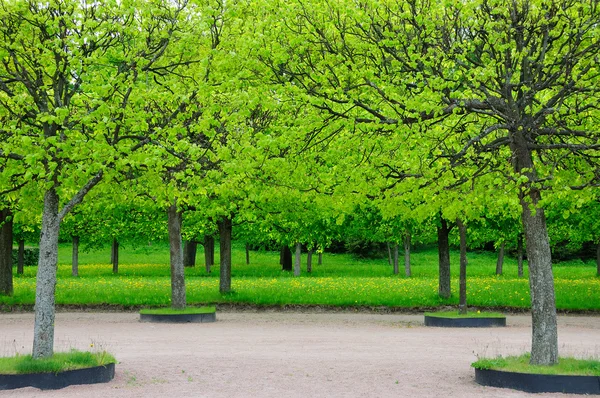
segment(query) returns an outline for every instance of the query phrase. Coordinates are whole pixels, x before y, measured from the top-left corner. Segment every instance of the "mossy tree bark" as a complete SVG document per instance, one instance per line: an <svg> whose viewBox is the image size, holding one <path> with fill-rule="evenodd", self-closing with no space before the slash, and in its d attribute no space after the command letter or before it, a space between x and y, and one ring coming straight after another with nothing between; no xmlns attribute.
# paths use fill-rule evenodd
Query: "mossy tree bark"
<svg viewBox="0 0 600 398"><path fill-rule="evenodd" d="M458 219L457 218L456 223L459 229L460 243L460 265L459 288L459 314L467 314L467 291L466 280L467 258L466 227L462 220Z"/></svg>
<svg viewBox="0 0 600 398"><path fill-rule="evenodd" d="M439 288L438 293L441 298L450 298L451 294L450 271L450 261L449 238L450 229L444 217L440 217L440 225L437 229L438 243L439 275Z"/></svg>
<svg viewBox="0 0 600 398"><path fill-rule="evenodd" d="M13 296L13 284L12 261L13 228L12 214L9 208L0 210L0 295Z"/></svg>
<svg viewBox="0 0 600 398"><path fill-rule="evenodd" d="M72 276L77 277L78 275L78 265L79 243L79 237L77 236L73 236L72 239Z"/></svg>
<svg viewBox="0 0 600 398"><path fill-rule="evenodd" d="M517 246L517 252L518 272L518 276L519 278L523 277L523 259L524 255L523 240L523 234L519 234Z"/></svg>
<svg viewBox="0 0 600 398"><path fill-rule="evenodd" d="M231 292L231 248L232 226L232 221L230 217L224 217L219 221L218 225L220 237L220 293L225 294Z"/></svg>
<svg viewBox="0 0 600 398"><path fill-rule="evenodd" d="M177 209L176 201L168 208L168 229L170 252L171 286L171 306L175 309L184 309L186 305L185 269L184 268L181 230L182 220L182 214Z"/></svg>
<svg viewBox="0 0 600 398"><path fill-rule="evenodd" d="M496 267L496 275L502 275L503 271L503 267L505 251L505 242L502 242L500 247L498 251L498 255Z"/></svg>
<svg viewBox="0 0 600 398"><path fill-rule="evenodd" d="M300 276L301 272L301 247L302 247L301 243L297 242L295 246L294 267L294 276Z"/></svg>

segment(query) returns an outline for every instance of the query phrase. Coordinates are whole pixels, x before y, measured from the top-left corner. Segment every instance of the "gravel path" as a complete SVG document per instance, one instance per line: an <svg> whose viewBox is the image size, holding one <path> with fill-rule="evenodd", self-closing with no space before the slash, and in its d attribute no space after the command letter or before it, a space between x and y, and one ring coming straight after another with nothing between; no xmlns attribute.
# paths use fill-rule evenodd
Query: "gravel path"
<svg viewBox="0 0 600 398"><path fill-rule="evenodd" d="M216 324L154 324L138 322L138 315L131 313L57 313L55 350L101 348L114 354L119 362L115 379L111 383L88 386L73 386L57 391L42 391L32 388L0 392L1 397L284 397L518 397L532 395L510 390L478 386L474 381L474 372L469 365L479 355L514 354L530 349L530 317L525 315L508 316L508 327L492 329L459 329L425 328L422 315L343 313L238 312L218 312ZM600 317L559 316L560 355L591 356L600 357ZM33 332L33 314L9 314L0 314L0 356L30 352ZM535 397L570 397L565 394L536 394Z"/></svg>

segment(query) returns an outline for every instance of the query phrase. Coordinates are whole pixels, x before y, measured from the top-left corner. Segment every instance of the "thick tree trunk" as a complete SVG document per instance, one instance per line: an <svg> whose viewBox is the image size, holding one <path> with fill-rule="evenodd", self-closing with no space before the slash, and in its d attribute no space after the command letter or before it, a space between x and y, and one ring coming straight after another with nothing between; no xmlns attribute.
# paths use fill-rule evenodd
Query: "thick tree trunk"
<svg viewBox="0 0 600 398"><path fill-rule="evenodd" d="M510 131L512 156L514 170L519 174L526 176L528 181L520 193L520 198L522 209L522 221L524 229L529 276L532 318L532 343L530 363L534 365L550 365L558 363L558 339L555 294L552 267L551 252L544 210L538 205L541 198L540 190L533 185L538 180L532 155L522 130Z"/></svg>
<svg viewBox="0 0 600 398"><path fill-rule="evenodd" d="M320 252L318 254L318 265L322 265L322 262L323 254L324 253Z"/></svg>
<svg viewBox="0 0 600 398"><path fill-rule="evenodd" d="M197 245L199 243L192 239L191 241L185 241L183 245L183 262L185 267L195 267L196 263Z"/></svg>
<svg viewBox="0 0 600 398"><path fill-rule="evenodd" d="M460 265L459 288L459 314L467 314L467 295L466 276L467 260L466 227L460 219L457 219L456 223L459 229L460 243Z"/></svg>
<svg viewBox="0 0 600 398"><path fill-rule="evenodd" d="M113 267L113 273L116 274L118 273L119 263L119 244L116 238L114 238L112 243L111 250L111 259Z"/></svg>
<svg viewBox="0 0 600 398"><path fill-rule="evenodd" d="M441 226L437 228L438 242L439 273L439 289L438 293L441 298L450 298L451 294L450 271L450 261L449 238L450 230L445 219L440 218Z"/></svg>
<svg viewBox="0 0 600 398"><path fill-rule="evenodd" d="M11 211L8 209L2 209L0 212L0 289L0 295L13 296L13 283L12 260L13 230L13 224Z"/></svg>
<svg viewBox="0 0 600 398"><path fill-rule="evenodd" d="M405 276L410 278L411 274L411 264L410 260L411 242L411 235L409 231L405 231L404 242L404 254Z"/></svg>
<svg viewBox="0 0 600 398"><path fill-rule="evenodd" d="M282 249L282 253L283 257L282 261L282 270L287 271L292 271L293 268L292 263L292 254L290 248L287 246L283 246Z"/></svg>
<svg viewBox="0 0 600 398"><path fill-rule="evenodd" d="M245 245L246 264L247 265L251 264L250 263L250 252L249 245L247 242Z"/></svg>
<svg viewBox="0 0 600 398"><path fill-rule="evenodd" d="M60 225L60 220L58 212L59 198L53 187L45 193L39 248L39 257L36 282L35 316L33 350L32 355L34 359L53 356L55 310L55 291L57 276L58 241Z"/></svg>
<svg viewBox="0 0 600 398"><path fill-rule="evenodd" d="M502 275L503 271L503 267L505 250L505 242L502 242L498 252L498 255L496 267L496 275Z"/></svg>
<svg viewBox="0 0 600 398"><path fill-rule="evenodd" d="M228 217L220 220L218 224L220 239L220 293L223 294L231 292L231 248L232 226L232 219Z"/></svg>
<svg viewBox="0 0 600 398"><path fill-rule="evenodd" d="M175 309L184 309L186 305L186 298L185 275L183 258L182 239L181 233L182 217L181 213L177 211L176 203L173 203L168 210L168 229L170 252L171 286L171 306Z"/></svg>
<svg viewBox="0 0 600 398"><path fill-rule="evenodd" d="M393 271L394 275L397 275L399 272L399 268L398 257L399 247L398 243L394 243L393 250Z"/></svg>
<svg viewBox="0 0 600 398"><path fill-rule="evenodd" d="M214 237L210 235L205 235L204 240L204 244L205 268L207 273L211 273L211 266L214 265Z"/></svg>
<svg viewBox="0 0 600 398"><path fill-rule="evenodd" d="M600 240L597 245L596 261L597 265L597 276L600 276Z"/></svg>
<svg viewBox="0 0 600 398"><path fill-rule="evenodd" d="M311 273L312 271L312 260L313 250L308 250L307 255L307 273Z"/></svg>
<svg viewBox="0 0 600 398"><path fill-rule="evenodd" d="M72 276L77 277L78 275L78 264L79 244L79 237L77 236L72 236Z"/></svg>
<svg viewBox="0 0 600 398"><path fill-rule="evenodd" d="M279 263L282 267L284 263L284 247L283 245L280 249Z"/></svg>
<svg viewBox="0 0 600 398"><path fill-rule="evenodd" d="M387 248L388 258L388 263L389 265L393 265L392 251L391 246L389 242L386 243Z"/></svg>
<svg viewBox="0 0 600 398"><path fill-rule="evenodd" d="M22 275L24 272L24 261L25 243L24 239L19 239L18 244L18 249L17 270L17 274Z"/></svg>
<svg viewBox="0 0 600 398"><path fill-rule="evenodd" d="M518 276L519 278L523 277L523 248L523 234L519 234L518 241L517 253L518 267Z"/></svg>
<svg viewBox="0 0 600 398"><path fill-rule="evenodd" d="M295 246L294 267L294 276L300 276L301 272L301 246L302 248L301 243L297 242Z"/></svg>

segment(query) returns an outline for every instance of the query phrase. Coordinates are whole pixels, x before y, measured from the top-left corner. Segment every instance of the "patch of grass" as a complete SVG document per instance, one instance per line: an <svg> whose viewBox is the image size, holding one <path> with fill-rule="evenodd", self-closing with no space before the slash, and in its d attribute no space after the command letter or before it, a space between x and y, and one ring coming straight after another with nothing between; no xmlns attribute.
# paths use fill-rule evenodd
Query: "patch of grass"
<svg viewBox="0 0 600 398"><path fill-rule="evenodd" d="M513 356L481 359L471 364L472 367L483 370L497 370L523 373L556 375L600 376L600 361L592 359L580 359L569 357L565 357L559 358L559 363L555 365L549 366L529 365L530 355L531 354L527 353L520 356Z"/></svg>
<svg viewBox="0 0 600 398"><path fill-rule="evenodd" d="M149 315L173 315L202 314L215 313L217 308L208 306L206 307L187 307L184 309L163 308L149 309L144 309L140 310L140 314Z"/></svg>
<svg viewBox="0 0 600 398"><path fill-rule="evenodd" d="M116 363L116 359L110 354L104 351L95 353L72 350L66 353L56 353L51 357L34 360L31 355L19 355L12 357L4 357L0 358L0 374L21 374L44 373L58 373L64 371L80 369L106 365L112 363Z"/></svg>
<svg viewBox="0 0 600 398"><path fill-rule="evenodd" d="M423 315L427 316L443 318L450 318L454 319L463 318L505 318L505 314L494 312L490 312L470 311L465 314L461 314L457 311L447 311L443 312L427 312Z"/></svg>

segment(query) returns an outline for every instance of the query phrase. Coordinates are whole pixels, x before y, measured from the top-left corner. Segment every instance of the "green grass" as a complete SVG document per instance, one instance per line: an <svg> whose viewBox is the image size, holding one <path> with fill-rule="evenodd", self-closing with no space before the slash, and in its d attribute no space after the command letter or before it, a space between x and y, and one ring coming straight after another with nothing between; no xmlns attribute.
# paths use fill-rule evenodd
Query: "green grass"
<svg viewBox="0 0 600 398"><path fill-rule="evenodd" d="M31 355L19 355L12 357L4 357L0 358L0 374L20 374L43 373L56 373L69 370L73 370L101 366L116 362L115 358L111 355L105 352L94 353L71 350L70 352L64 353L55 353L52 357L34 360Z"/></svg>
<svg viewBox="0 0 600 398"><path fill-rule="evenodd" d="M140 310L140 314L149 315L172 315L203 314L216 313L216 307L187 307L184 309L162 308L150 309L144 309Z"/></svg>
<svg viewBox="0 0 600 398"><path fill-rule="evenodd" d="M412 278L394 274L386 259L367 260L354 258L350 255L324 253L322 266L317 264L317 257L313 256L313 273L306 273L306 254L302 259L302 275L295 278L291 272L281 271L278 252L250 252L251 264L246 264L243 243L235 242L232 255L232 294L224 295L219 294L219 282L218 249L212 273L206 273L203 262L202 246L198 246L197 267L186 269L187 303L191 306L222 303L239 303L263 306L272 305L319 305L349 307L358 306L384 306L406 308L438 307L458 304L458 252L451 252L452 297L446 300L438 298L438 258L436 249L415 250L412 255ZM56 303L60 305L113 305L125 307L170 307L170 285L167 244L158 244L142 249L121 248L119 274L113 274L110 259L110 248L80 253L79 277L71 277L71 245L62 243L59 248L58 280L56 290ZM503 276L495 276L496 256L492 253L473 252L468 254L467 283L468 305L476 308L526 309L530 307L529 284L526 276L518 279L516 260L506 257ZM554 264L557 305L558 310L580 310L600 311L600 283L594 264L577 261ZM7 307L34 304L36 267L25 267L25 274L15 276L13 297L0 297L0 305Z"/></svg>
<svg viewBox="0 0 600 398"><path fill-rule="evenodd" d="M470 311L465 314L459 314L458 311L446 311L444 312L427 312L423 315L428 316L442 318L458 319L459 318L505 318L505 315L501 313L493 312Z"/></svg>
<svg viewBox="0 0 600 398"><path fill-rule="evenodd" d="M552 366L538 366L529 364L530 354L525 354L520 356L512 356L487 359L481 359L471 364L471 366L477 369L488 370L498 370L523 373L530 373L554 375L569 375L592 376L600 376L600 361L591 359L578 359L570 357L559 358L559 363Z"/></svg>

